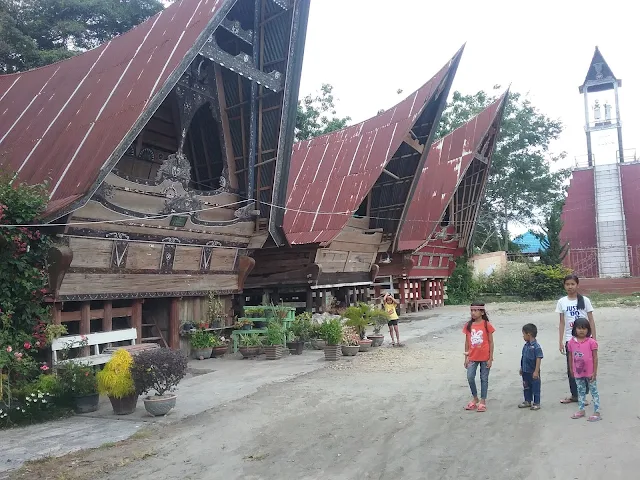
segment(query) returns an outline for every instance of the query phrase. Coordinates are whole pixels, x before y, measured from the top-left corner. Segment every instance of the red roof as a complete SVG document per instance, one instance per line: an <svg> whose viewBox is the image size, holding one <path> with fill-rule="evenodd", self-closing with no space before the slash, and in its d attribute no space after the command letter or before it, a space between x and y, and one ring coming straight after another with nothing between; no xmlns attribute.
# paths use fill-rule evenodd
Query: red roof
<svg viewBox="0 0 640 480"><path fill-rule="evenodd" d="M462 52L458 52L434 77L396 106L366 121L326 135L297 143L293 148L283 228L290 244L327 243L332 241L346 225L347 221L357 209L405 138L415 122L447 76L454 61Z"/></svg>
<svg viewBox="0 0 640 480"><path fill-rule="evenodd" d="M502 106L507 94L505 94L471 120L441 139L433 143L421 173L417 188L409 206L407 216L399 234L398 251L414 251L420 248L432 235L459 184L491 126L501 120Z"/></svg>
<svg viewBox="0 0 640 480"><path fill-rule="evenodd" d="M94 49L65 61L26 72L0 76L0 166L18 173L18 180L32 184L49 180L51 196L48 214L68 209L72 203L89 197L170 91L234 3L230 0L181 0L126 33Z"/></svg>

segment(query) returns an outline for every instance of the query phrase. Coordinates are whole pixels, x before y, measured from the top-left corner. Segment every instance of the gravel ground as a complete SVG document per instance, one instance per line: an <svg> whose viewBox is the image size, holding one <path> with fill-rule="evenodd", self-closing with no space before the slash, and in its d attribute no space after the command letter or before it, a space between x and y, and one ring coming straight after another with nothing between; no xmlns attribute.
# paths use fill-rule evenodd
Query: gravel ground
<svg viewBox="0 0 640 480"><path fill-rule="evenodd" d="M11 478L74 479L243 479L250 480L293 479L311 480L410 479L489 479L493 480L540 479L619 479L637 476L636 455L640 448L640 420L635 402L640 390L640 360L635 343L640 334L637 308L596 308L601 363L599 381L603 420L594 424L569 419L576 406L558 403L568 392L564 357L557 351L557 317L552 303L494 304L489 311L496 330L495 364L491 372L487 413L464 412L463 407L470 397L463 367L463 337L460 331L467 315L465 309L440 309L454 314L450 326L434 334L408 341L405 348L383 347L334 364L316 372L282 384L271 385L246 398L169 427L158 427L121 444L28 465ZM515 408L523 396L518 371L522 341L520 328L526 322L536 322L545 356L542 366L542 409L537 412Z"/></svg>

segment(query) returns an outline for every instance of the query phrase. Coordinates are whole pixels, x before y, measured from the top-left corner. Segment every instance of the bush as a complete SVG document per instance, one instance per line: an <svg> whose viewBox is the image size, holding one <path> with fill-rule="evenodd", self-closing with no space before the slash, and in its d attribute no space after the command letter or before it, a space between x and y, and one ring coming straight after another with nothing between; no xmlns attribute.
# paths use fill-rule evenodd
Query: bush
<svg viewBox="0 0 640 480"><path fill-rule="evenodd" d="M271 346L278 345L282 345L285 332L284 328L280 322L276 320L273 320L268 323L266 335L266 344Z"/></svg>
<svg viewBox="0 0 640 480"><path fill-rule="evenodd" d="M369 320L374 326L374 334L378 335L383 327L387 324L390 319L389 314L385 311L381 309L373 309L369 316Z"/></svg>
<svg viewBox="0 0 640 480"><path fill-rule="evenodd" d="M343 315L347 320L346 325L354 328L362 340L364 337L365 333L368 322L367 316L370 315L368 305L364 304L364 305L355 306L351 306L346 309Z"/></svg>
<svg viewBox="0 0 640 480"><path fill-rule="evenodd" d="M158 348L151 350L143 351L137 354L134 358L131 373L135 387L136 393L140 395L148 392L154 390L157 396L161 396L174 390L186 373L187 367L187 358L181 351L175 351L165 348Z"/></svg>
<svg viewBox="0 0 640 480"><path fill-rule="evenodd" d="M298 341L305 342L309 341L311 337L312 333L311 313L305 312L296 316L296 317L291 327L291 332L295 337Z"/></svg>
<svg viewBox="0 0 640 480"><path fill-rule="evenodd" d="M190 338L191 347L196 350L209 348L213 348L215 346L216 340L215 336L211 333L206 331L200 330L196 330L195 332L191 333Z"/></svg>
<svg viewBox="0 0 640 480"><path fill-rule="evenodd" d="M321 324L320 329L320 334L322 338L326 341L328 345L339 345L342 340L342 325L339 319L333 318Z"/></svg>
<svg viewBox="0 0 640 480"><path fill-rule="evenodd" d="M63 395L70 397L80 397L92 395L97 393L97 382L94 368L88 365L70 362L66 364L58 370L58 376L60 385Z"/></svg>
<svg viewBox="0 0 640 480"><path fill-rule="evenodd" d="M564 293L563 280L571 271L561 266L548 266L539 264L509 263L505 269L477 279L475 281L478 292L483 294L516 296L524 299L539 300L555 299Z"/></svg>
<svg viewBox="0 0 640 480"><path fill-rule="evenodd" d="M539 265L535 265L531 267L531 283L529 287L530 294L534 299L539 300L553 299L564 295L564 277L571 273L571 270L559 265L555 266Z"/></svg>
<svg viewBox="0 0 640 480"><path fill-rule="evenodd" d="M130 353L123 349L119 349L113 354L112 359L107 362L103 370L97 374L98 386L99 392L115 398L123 398L135 394L136 390L131 373L131 369L133 365L133 359Z"/></svg>
<svg viewBox="0 0 640 480"><path fill-rule="evenodd" d="M456 262L456 267L447 281L447 303L455 305L463 304L471 302L476 295L477 291L477 285L473 277L473 269L466 257L461 257Z"/></svg>

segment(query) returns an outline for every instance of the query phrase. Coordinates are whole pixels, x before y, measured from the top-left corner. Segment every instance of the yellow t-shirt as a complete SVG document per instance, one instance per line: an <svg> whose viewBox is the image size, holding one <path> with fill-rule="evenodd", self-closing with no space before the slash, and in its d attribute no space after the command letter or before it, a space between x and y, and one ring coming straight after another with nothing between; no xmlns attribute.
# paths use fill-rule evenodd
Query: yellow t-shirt
<svg viewBox="0 0 640 480"><path fill-rule="evenodd" d="M388 315L389 315L391 320L396 320L399 318L396 311L396 306L395 302L390 304L385 302L384 305L385 310Z"/></svg>

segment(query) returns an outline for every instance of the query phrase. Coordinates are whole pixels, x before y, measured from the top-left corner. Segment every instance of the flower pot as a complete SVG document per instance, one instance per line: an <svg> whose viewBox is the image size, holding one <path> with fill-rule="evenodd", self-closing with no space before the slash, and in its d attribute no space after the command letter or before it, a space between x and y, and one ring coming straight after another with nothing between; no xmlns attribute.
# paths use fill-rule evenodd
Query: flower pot
<svg viewBox="0 0 640 480"><path fill-rule="evenodd" d="M98 410L99 400L99 393L84 396L74 397L74 411L79 414L90 413Z"/></svg>
<svg viewBox="0 0 640 480"><path fill-rule="evenodd" d="M224 356L228 351L228 346L224 345L223 346L219 346L213 347L212 352L212 356L216 358L220 358Z"/></svg>
<svg viewBox="0 0 640 480"><path fill-rule="evenodd" d="M138 399L137 393L132 395L126 396L121 398L117 398L109 396L109 399L112 405L113 410L115 415L127 415L132 413L135 411Z"/></svg>
<svg viewBox="0 0 640 480"><path fill-rule="evenodd" d="M291 354L294 355L301 355L303 352L304 346L304 342L287 342L287 346L289 349Z"/></svg>
<svg viewBox="0 0 640 480"><path fill-rule="evenodd" d="M361 352L365 352L369 351L372 347L373 340L360 340L359 345L359 351Z"/></svg>
<svg viewBox="0 0 640 480"><path fill-rule="evenodd" d="M355 356L358 352L360 348L360 345L350 346L352 345L342 345L341 347L342 355L345 356Z"/></svg>
<svg viewBox="0 0 640 480"><path fill-rule="evenodd" d="M259 321L254 321L253 324L254 328L259 329L265 328L266 324L266 322L261 320Z"/></svg>
<svg viewBox="0 0 640 480"><path fill-rule="evenodd" d="M154 396L149 396L144 399L144 405L147 412L153 416L162 416L166 415L169 411L175 407L177 395L168 394L170 395Z"/></svg>
<svg viewBox="0 0 640 480"><path fill-rule="evenodd" d="M384 341L384 335L379 334L381 335L375 334L377 335L368 335L367 338L372 341L372 347L378 347L382 345Z"/></svg>
<svg viewBox="0 0 640 480"><path fill-rule="evenodd" d="M264 347L265 354L266 356L266 360L274 360L281 359L283 354L281 345L269 345Z"/></svg>
<svg viewBox="0 0 640 480"><path fill-rule="evenodd" d="M338 345L325 345L324 350L325 360L330 361L337 361L341 355L341 347Z"/></svg>
<svg viewBox="0 0 640 480"><path fill-rule="evenodd" d="M324 349L326 345L326 341L321 339L313 339L311 342L314 349L318 350L322 350Z"/></svg>
<svg viewBox="0 0 640 480"><path fill-rule="evenodd" d="M247 358L254 357L259 354L259 347L255 346L250 347L242 346L240 347L239 348L239 352L242 354L243 358Z"/></svg>
<svg viewBox="0 0 640 480"><path fill-rule="evenodd" d="M212 348L210 347L206 347L208 348L198 349L193 349L192 354L193 358L197 359L202 360L210 358L212 353Z"/></svg>
<svg viewBox="0 0 640 480"><path fill-rule="evenodd" d="M252 326L251 324L246 324L242 326L242 330L251 330Z"/></svg>

